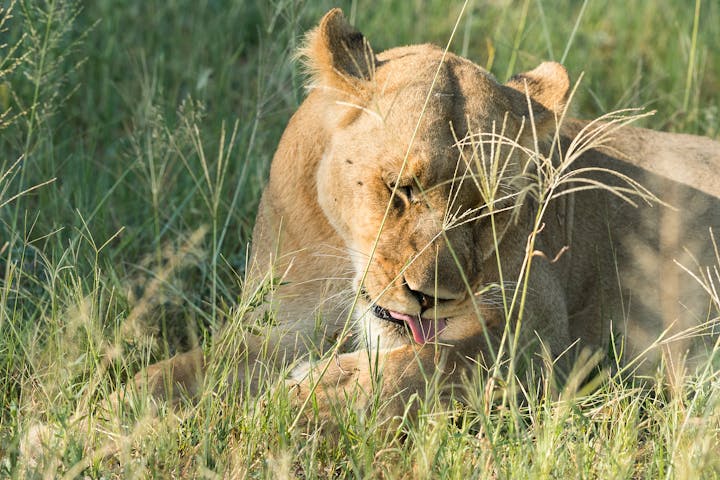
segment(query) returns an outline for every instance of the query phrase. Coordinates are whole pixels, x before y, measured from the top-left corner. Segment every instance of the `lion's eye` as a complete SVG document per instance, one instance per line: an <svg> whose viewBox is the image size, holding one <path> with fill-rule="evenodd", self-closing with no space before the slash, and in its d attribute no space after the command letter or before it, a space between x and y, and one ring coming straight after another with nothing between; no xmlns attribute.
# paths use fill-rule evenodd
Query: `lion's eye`
<svg viewBox="0 0 720 480"><path fill-rule="evenodd" d="M411 204L414 200L414 196L413 189L411 185L398 185L396 186L395 182L388 182L387 187L391 195L393 191L395 191L395 195L393 199L394 204L396 209L400 211L405 210L403 209Z"/></svg>
<svg viewBox="0 0 720 480"><path fill-rule="evenodd" d="M397 185L393 182L389 182L387 186L391 193L395 190L395 195L400 197L400 198L409 202L413 201L413 189L411 185Z"/></svg>

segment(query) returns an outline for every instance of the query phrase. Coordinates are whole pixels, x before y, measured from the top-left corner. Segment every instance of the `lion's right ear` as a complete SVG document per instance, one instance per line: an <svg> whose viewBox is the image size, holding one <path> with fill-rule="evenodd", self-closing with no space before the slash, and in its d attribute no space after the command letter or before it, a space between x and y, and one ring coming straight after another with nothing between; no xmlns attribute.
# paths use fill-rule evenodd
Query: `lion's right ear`
<svg viewBox="0 0 720 480"><path fill-rule="evenodd" d="M556 128L555 121L563 114L570 91L570 81L566 68L560 64L555 62L544 62L533 70L513 76L503 87L515 113L520 117L529 118L531 108L537 131L542 135L552 131Z"/></svg>
<svg viewBox="0 0 720 480"><path fill-rule="evenodd" d="M364 89L372 78L375 70L375 55L364 35L349 24L338 7L329 11L321 20L319 26L314 29L307 34L304 45L299 52L299 56L303 61L311 76L313 85L339 90L350 94L359 95Z"/></svg>

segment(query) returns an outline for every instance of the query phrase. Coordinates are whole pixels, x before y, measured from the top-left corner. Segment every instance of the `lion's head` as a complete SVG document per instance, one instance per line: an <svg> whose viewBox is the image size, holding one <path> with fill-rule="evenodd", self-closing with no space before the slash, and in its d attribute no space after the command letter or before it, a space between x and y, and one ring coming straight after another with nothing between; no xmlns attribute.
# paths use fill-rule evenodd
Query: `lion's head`
<svg viewBox="0 0 720 480"><path fill-rule="evenodd" d="M317 170L317 193L320 207L350 253L355 271L354 287L360 291L361 305L358 310L370 343L386 347L414 341L421 344L436 339L460 337L451 319L471 312L476 290L498 279L494 251L511 222L518 186L513 182L528 161L520 148L500 147L499 135L515 140L519 146L532 146L536 139L554 130L556 118L564 107L570 82L563 66L547 62L501 86L489 72L467 60L430 45L396 48L376 55L363 35L346 22L340 9L331 10L308 36L303 55L313 80L311 85L325 110L322 117L330 139Z"/></svg>

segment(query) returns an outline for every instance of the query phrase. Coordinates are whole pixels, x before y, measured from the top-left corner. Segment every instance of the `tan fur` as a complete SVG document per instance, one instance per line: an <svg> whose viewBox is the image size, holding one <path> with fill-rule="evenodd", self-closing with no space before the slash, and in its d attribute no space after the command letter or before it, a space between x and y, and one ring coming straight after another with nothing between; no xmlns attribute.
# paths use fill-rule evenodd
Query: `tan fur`
<svg viewBox="0 0 720 480"><path fill-rule="evenodd" d="M262 337L248 336L242 357L250 363L263 358L260 345L268 339L278 366L330 349L350 320L359 350L338 355L327 364L306 364L294 372L298 403L310 395L312 380L320 382L315 391L322 409L328 400L358 387L360 408L376 393L387 402L386 415L400 414L411 394L426 391L426 379L438 369L446 385L457 385L476 360L488 366L506 325L498 282L516 279L524 261L536 205L530 196L499 201L483 211L494 211L495 239L489 215L446 230L447 214L461 215L486 204L489 196L470 179L457 182L457 166L462 175L471 146L457 147L456 142L475 132L500 132L531 149L538 134L540 148L546 148L567 100L570 83L564 67L549 62L502 85L476 64L430 45L403 47L377 54L336 8L328 13L309 36L302 54L312 76L310 93L288 124L275 155L254 230L250 286L259 284L270 269L283 280L263 307L274 312L278 323ZM582 191L552 201L544 217L544 227L537 239L519 337L522 355L533 361L542 344L545 351L570 358L582 348L607 351L612 327L625 335L622 348L628 360L643 352L644 366L652 368L665 345L645 351L666 327L675 332L718 316L699 286L674 260L696 270L695 260L705 267L715 261L707 227L720 231L720 144L709 139L623 127L604 148L587 151L572 168L599 166L621 172L639 181L678 210L637 200L638 208L603 190ZM404 328L373 316L371 302L399 313L447 319L447 325L435 342L418 345ZM156 386L165 372L173 371L173 381L194 392L205 368L197 350L154 366L136 380ZM504 148L510 157L496 199L528 185L518 180L528 163L527 154ZM567 119L560 128L564 151L587 123ZM613 176L594 174L593 178L615 186L625 185ZM672 351L681 357L690 351L685 342Z"/></svg>

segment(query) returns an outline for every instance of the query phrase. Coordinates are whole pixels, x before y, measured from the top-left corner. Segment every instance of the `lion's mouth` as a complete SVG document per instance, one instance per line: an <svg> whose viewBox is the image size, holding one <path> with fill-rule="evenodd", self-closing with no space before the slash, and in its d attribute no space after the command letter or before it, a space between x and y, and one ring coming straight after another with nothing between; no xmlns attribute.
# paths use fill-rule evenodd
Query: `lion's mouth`
<svg viewBox="0 0 720 480"><path fill-rule="evenodd" d="M421 344L434 341L439 334L447 327L447 321L445 318L433 319L427 319L423 318L419 315L410 315L401 313L386 309L376 304L372 304L371 310L374 316L380 319L391 322L408 330L412 335L416 343Z"/></svg>

